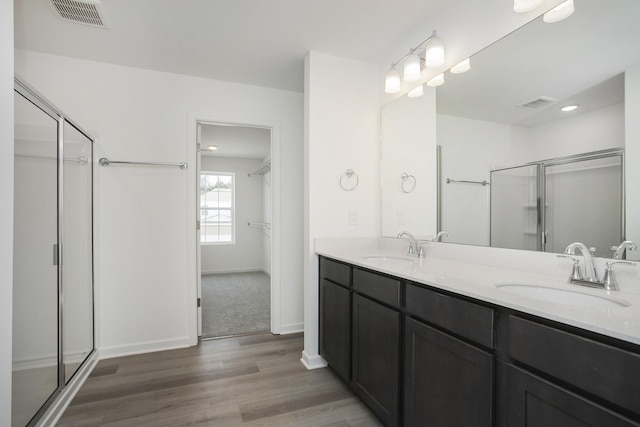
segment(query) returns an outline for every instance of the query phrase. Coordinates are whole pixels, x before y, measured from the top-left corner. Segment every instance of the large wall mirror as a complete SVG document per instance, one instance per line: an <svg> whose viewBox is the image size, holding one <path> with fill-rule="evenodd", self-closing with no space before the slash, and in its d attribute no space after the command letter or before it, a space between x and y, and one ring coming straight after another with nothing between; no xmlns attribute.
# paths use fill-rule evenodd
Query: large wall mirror
<svg viewBox="0 0 640 427"><path fill-rule="evenodd" d="M443 240L453 243L560 252L571 242L579 241L596 248L596 256L611 257L611 247L626 238L640 240L636 206L640 204L639 184L630 183L629 172L640 166L640 137L628 121L640 118L640 24L640 2L636 0L575 0L575 13L565 20L546 24L541 16L471 57L471 69L463 74L445 73L446 84L425 92L425 99L400 98L382 108L382 236L394 236L402 229L426 237L446 229L451 235ZM410 195L405 192L399 174L401 168L429 175L420 179ZM574 111L561 111L562 106L578 105ZM398 114L413 107L410 114ZM436 129L434 137L426 129Z"/></svg>

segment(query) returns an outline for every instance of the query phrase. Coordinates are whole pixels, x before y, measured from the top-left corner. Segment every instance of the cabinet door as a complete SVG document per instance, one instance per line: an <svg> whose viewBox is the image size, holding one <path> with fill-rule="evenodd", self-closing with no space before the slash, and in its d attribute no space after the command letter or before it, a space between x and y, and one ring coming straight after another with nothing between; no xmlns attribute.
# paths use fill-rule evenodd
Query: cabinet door
<svg viewBox="0 0 640 427"><path fill-rule="evenodd" d="M520 369L513 366L500 363L498 368L499 392L498 400L500 411L498 415L499 421L498 425L504 427L518 427L523 426L534 427L620 427L639 426L639 424L578 395Z"/></svg>
<svg viewBox="0 0 640 427"><path fill-rule="evenodd" d="M398 426L399 388L400 316L398 312L359 295L353 295L352 323L353 331L352 378L354 390L358 395L387 426Z"/></svg>
<svg viewBox="0 0 640 427"><path fill-rule="evenodd" d="M479 427L492 425L493 368L493 359L492 355L408 317L405 324L405 369L404 426L468 426Z"/></svg>
<svg viewBox="0 0 640 427"><path fill-rule="evenodd" d="M320 283L320 353L322 356L343 380L348 381L350 377L350 291L323 278Z"/></svg>

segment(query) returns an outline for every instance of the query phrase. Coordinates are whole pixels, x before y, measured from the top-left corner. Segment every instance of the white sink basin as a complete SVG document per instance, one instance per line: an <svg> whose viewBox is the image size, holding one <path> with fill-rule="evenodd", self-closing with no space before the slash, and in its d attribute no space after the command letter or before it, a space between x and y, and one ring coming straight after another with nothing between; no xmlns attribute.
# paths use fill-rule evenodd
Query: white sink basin
<svg viewBox="0 0 640 427"><path fill-rule="evenodd" d="M623 299L606 294L599 295L595 293L588 293L588 291L583 291L577 287L568 287L572 285L567 285L567 289L537 284L515 283L500 283L495 285L495 287L505 292L534 299L556 303L581 307L602 308L607 309L612 308L629 307L631 303ZM593 292L599 292L597 289Z"/></svg>

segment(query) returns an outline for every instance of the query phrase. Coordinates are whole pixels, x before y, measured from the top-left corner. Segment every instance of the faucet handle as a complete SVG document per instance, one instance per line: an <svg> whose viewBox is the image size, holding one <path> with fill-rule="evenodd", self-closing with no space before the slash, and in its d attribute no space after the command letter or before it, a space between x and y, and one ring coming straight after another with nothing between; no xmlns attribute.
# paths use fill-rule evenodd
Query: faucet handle
<svg viewBox="0 0 640 427"><path fill-rule="evenodd" d="M570 276L569 281L576 280L583 280L583 278L580 272L579 260L577 257L569 255L559 254L556 256L559 258L567 258L573 260L573 267L572 272Z"/></svg>
<svg viewBox="0 0 640 427"><path fill-rule="evenodd" d="M424 244L429 242L429 240L418 239L416 242L416 254L419 258L423 258L425 257Z"/></svg>
<svg viewBox="0 0 640 427"><path fill-rule="evenodd" d="M614 264L625 264L635 266L636 264L635 262L625 261L610 261L606 262L606 266L602 282L605 289L611 291L619 291L619 287L615 278L613 267Z"/></svg>

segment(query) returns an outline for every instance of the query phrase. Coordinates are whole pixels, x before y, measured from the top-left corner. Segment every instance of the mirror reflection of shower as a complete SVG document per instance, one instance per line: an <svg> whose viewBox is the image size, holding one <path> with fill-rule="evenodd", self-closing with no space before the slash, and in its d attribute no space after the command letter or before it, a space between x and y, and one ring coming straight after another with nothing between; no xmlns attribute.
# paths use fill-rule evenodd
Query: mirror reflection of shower
<svg viewBox="0 0 640 427"><path fill-rule="evenodd" d="M490 234L491 246L506 248L534 250L559 253L571 242L584 241L595 248L594 256L611 257L611 248L624 239L623 180L624 150L608 150L599 152L543 161L521 166L491 171Z"/></svg>

